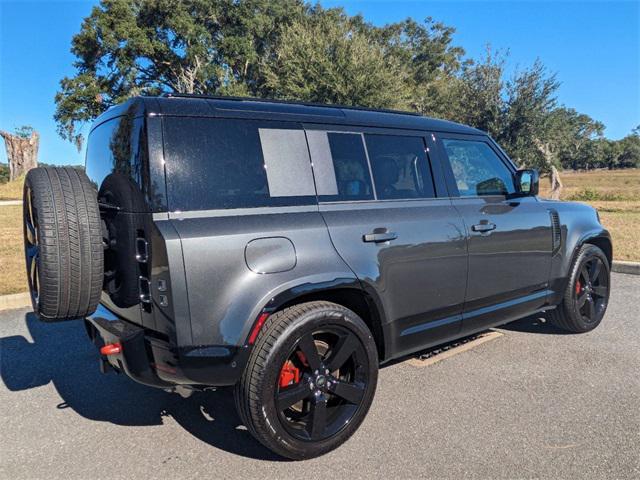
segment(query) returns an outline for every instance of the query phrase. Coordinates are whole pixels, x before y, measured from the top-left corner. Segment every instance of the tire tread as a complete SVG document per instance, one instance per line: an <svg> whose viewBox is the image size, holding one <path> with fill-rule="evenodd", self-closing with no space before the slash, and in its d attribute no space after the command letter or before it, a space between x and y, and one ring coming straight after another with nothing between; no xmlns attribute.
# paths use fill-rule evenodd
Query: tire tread
<svg viewBox="0 0 640 480"><path fill-rule="evenodd" d="M298 458L283 450L282 446L273 439L273 435L264 423L254 421L260 417L262 405L259 394L259 383L267 366L269 355L273 350L277 341L282 337L285 331L300 317L313 311L323 309L340 310L346 314L355 315L345 307L328 301L312 301L291 306L275 313L268 317L259 333L240 381L236 384L234 392L235 405L241 420L252 435L268 448L290 458Z"/></svg>
<svg viewBox="0 0 640 480"><path fill-rule="evenodd" d="M577 274L577 270L581 267L583 258L590 254L596 254L600 256L604 263L606 269L610 272L610 268L604 252L598 247L592 244L584 244L580 249L571 267L570 271L569 280L563 294L562 302L554 309L548 312L548 317L551 323L557 327L563 330L575 333L583 333L598 326L599 322L594 325L587 330L575 316L571 308L574 301L574 279Z"/></svg>
<svg viewBox="0 0 640 480"><path fill-rule="evenodd" d="M34 207L37 213L40 252L39 303L33 307L41 319L51 321L79 318L93 313L97 307L102 289L103 265L102 233L96 191L84 172L70 167L47 167L30 170L25 181L25 196L28 188L32 191Z"/></svg>

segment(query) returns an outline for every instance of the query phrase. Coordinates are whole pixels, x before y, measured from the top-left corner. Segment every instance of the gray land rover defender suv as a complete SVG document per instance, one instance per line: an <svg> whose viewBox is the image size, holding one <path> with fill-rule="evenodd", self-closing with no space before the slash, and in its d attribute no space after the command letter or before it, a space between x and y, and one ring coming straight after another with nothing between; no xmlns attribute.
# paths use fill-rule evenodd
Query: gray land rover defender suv
<svg viewBox="0 0 640 480"><path fill-rule="evenodd" d="M212 387L233 386L240 418L260 443L292 460L318 456L339 446L360 426L373 400L379 364L542 311L559 327L576 333L594 329L605 315L610 289L611 240L593 208L580 204L539 199L537 172L518 169L487 134L463 125L405 113L272 101L179 95L133 98L98 117L88 138L85 173L73 168L39 168L29 171L24 190L24 229L27 270L34 310L43 322L83 318L90 338L99 348L101 369L121 371L137 382L183 394Z"/></svg>

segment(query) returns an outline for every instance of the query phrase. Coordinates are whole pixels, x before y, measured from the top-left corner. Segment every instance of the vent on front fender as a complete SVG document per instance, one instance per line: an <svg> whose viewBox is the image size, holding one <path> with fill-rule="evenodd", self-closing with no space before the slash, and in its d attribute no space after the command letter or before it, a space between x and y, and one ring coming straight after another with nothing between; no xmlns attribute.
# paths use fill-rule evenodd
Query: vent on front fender
<svg viewBox="0 0 640 480"><path fill-rule="evenodd" d="M561 246L561 242L562 238L560 221L558 212L554 210L549 210L549 214L551 219L552 235L552 244L553 254L556 254L559 250Z"/></svg>

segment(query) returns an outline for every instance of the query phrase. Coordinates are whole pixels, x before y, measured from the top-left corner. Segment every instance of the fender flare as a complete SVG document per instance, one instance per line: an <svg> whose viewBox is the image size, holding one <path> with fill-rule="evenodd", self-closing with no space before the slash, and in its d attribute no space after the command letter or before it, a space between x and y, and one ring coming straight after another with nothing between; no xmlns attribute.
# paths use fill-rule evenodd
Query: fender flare
<svg viewBox="0 0 640 480"><path fill-rule="evenodd" d="M602 228L598 230L594 230L584 233L576 242L571 252L571 255L568 263L563 266L564 279L562 291L564 291L569 280L568 275L569 270L574 263L581 248L586 244L593 244L598 245L592 241L599 238L608 243L609 247L609 252L605 251L605 255L607 255L611 269L613 247L610 233L607 229Z"/></svg>
<svg viewBox="0 0 640 480"><path fill-rule="evenodd" d="M295 303L296 299L300 299L310 295L334 292L340 290L352 290L362 295L372 316L370 328L377 330L372 333L380 339L382 351L387 352L389 347L387 335L385 335L384 323L385 315L382 305L376 294L364 286L360 280L353 276L336 276L336 277L310 282L301 283L288 287L274 295L265 303L253 320L251 327L245 336L245 347L252 347L249 340L255 329L260 329L267 316L279 310L284 306L291 303Z"/></svg>

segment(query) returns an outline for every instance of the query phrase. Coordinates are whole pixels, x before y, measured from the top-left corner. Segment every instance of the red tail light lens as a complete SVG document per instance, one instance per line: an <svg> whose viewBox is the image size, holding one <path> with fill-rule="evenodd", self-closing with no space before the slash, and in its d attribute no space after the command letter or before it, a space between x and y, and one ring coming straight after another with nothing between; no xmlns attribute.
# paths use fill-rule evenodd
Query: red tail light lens
<svg viewBox="0 0 640 480"><path fill-rule="evenodd" d="M113 343L105 345L100 349L101 356L102 355L106 356L111 355L118 354L122 352L122 346L118 343Z"/></svg>

